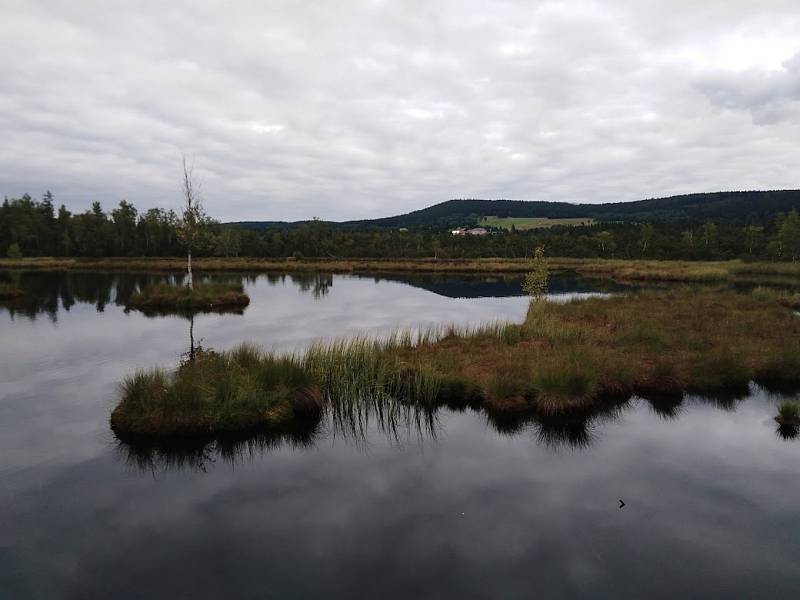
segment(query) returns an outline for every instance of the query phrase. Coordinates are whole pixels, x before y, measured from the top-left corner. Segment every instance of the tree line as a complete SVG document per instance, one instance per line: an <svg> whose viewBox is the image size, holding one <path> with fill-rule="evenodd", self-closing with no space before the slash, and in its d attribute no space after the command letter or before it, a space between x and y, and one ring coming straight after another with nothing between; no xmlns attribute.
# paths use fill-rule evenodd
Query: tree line
<svg viewBox="0 0 800 600"><path fill-rule="evenodd" d="M399 229L333 226L318 219L289 227L271 227L261 230L246 229L222 224L201 214L197 216L188 239L186 215L159 208L139 212L132 203L124 200L108 212L95 201L86 211L73 214L63 205L56 209L52 193L46 192L39 201L26 194L20 198L5 198L0 209L0 256L72 256L81 257L186 256L188 243L194 256L213 256L369 258L469 258L490 257L517 258L530 256L537 247L544 247L549 256L702 260L734 259L800 261L800 214L795 210L744 225L710 221L612 222L576 227L561 226L527 231L494 231L484 236L453 236L449 232L432 229Z"/></svg>

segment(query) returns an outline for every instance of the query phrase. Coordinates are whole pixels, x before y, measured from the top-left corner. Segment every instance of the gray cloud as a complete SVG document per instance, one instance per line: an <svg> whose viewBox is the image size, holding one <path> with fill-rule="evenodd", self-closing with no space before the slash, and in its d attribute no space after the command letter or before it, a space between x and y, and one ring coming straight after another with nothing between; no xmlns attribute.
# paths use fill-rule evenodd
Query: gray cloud
<svg viewBox="0 0 800 600"><path fill-rule="evenodd" d="M749 111L755 123L760 125L771 124L800 117L800 52L783 64L783 68L776 70L750 69L743 73L727 73L710 76L698 82L697 87L716 106L729 109Z"/></svg>
<svg viewBox="0 0 800 600"><path fill-rule="evenodd" d="M0 191L11 196L50 189L72 209L81 210L93 199L111 203L127 197L141 207L179 204L177 171L182 152L195 157L209 212L223 219L352 218L393 214L454 197L496 197L580 201L614 201L692 191L727 189L797 187L798 94L800 10L794 1L690 0L581 0L573 2L297 2L238 3L233 7L212 2L132 3L126 7L100 2L41 2L0 0L0 33L6 41L0 65Z"/></svg>

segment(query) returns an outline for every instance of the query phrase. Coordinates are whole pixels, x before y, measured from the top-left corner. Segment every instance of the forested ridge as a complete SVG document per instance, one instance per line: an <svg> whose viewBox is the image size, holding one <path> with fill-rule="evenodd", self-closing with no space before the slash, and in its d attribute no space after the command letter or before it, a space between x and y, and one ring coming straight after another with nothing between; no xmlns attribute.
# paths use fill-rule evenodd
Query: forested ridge
<svg viewBox="0 0 800 600"><path fill-rule="evenodd" d="M600 204L509 200L455 199L405 214L378 219L346 222L341 225L348 226L413 227L438 227L477 224L480 219L487 216L508 217L591 218L604 221L654 221L713 220L717 222L745 224L749 222L761 222L773 218L776 213L789 211L794 208L800 209L800 190L775 190L771 191L738 191L691 194L626 202L604 203Z"/></svg>
<svg viewBox="0 0 800 600"><path fill-rule="evenodd" d="M452 236L445 227L393 228L366 225L345 227L316 220L296 224L274 223L256 229L206 220L193 251L198 256L422 258L525 257L542 244L550 256L708 260L741 258L751 260L800 260L800 215L796 209L785 211L764 209L736 219L688 218L626 220L612 219L587 226L573 227L559 226L528 231L495 231L483 236ZM73 214L63 206L56 208L54 196L47 191L39 201L27 195L20 198L5 199L0 207L0 256L68 256L91 257L120 256L177 256L185 253L180 234L180 217L173 211L153 208L140 213L131 202L123 201L108 211L96 201L86 211ZM773 197L773 203L782 206L794 196L788 193Z"/></svg>

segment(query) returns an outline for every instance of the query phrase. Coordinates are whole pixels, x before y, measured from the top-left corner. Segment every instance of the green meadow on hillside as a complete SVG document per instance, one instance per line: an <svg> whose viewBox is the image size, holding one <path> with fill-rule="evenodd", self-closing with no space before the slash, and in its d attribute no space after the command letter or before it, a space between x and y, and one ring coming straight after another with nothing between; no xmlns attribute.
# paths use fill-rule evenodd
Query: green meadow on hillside
<svg viewBox="0 0 800 600"><path fill-rule="evenodd" d="M594 219L586 217L574 218L523 217L506 217L488 216L481 219L480 224L485 226L510 230L512 226L517 230L527 230L547 228L555 226L574 226L591 225L595 223Z"/></svg>

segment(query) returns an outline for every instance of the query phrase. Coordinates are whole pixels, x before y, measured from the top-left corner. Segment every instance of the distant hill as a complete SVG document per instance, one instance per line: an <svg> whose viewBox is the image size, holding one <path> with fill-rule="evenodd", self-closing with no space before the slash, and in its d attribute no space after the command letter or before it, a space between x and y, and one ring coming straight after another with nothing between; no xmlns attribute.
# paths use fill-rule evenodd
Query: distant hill
<svg viewBox="0 0 800 600"><path fill-rule="evenodd" d="M760 221L772 217L778 212L785 212L794 208L800 209L800 190L779 190L775 191L744 191L691 194L626 202L598 204L536 201L463 199L453 199L423 209L400 215L376 219L352 221L333 224L341 227L438 228L475 224L483 217L572 218L589 218L601 221L668 221L685 220L698 221L743 222L752 218ZM244 222L237 225L253 229L262 229L270 227L290 227L295 224L276 222Z"/></svg>

